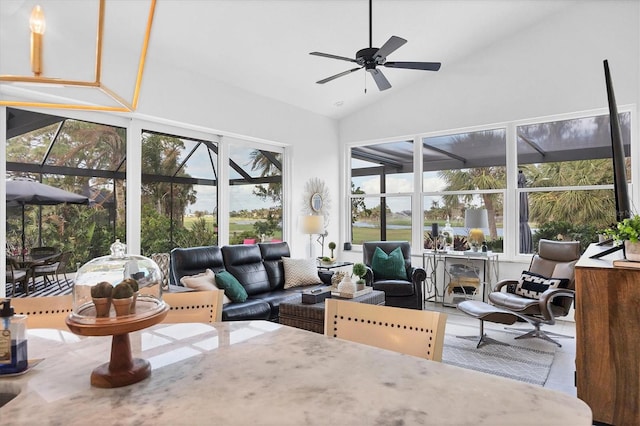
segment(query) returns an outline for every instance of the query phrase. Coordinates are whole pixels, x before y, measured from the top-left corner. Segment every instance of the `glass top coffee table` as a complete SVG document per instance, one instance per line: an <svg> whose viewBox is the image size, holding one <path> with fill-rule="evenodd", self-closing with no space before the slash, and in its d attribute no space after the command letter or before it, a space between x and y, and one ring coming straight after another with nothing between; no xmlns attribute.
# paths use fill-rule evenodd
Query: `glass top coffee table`
<svg viewBox="0 0 640 426"><path fill-rule="evenodd" d="M324 301L313 304L306 304L302 303L301 297L295 301L290 301L284 302L279 305L279 323L285 325L323 334L324 332L324 325L325 305ZM374 290L366 294L350 299L339 298L342 300L347 300L356 303L364 303L376 305L385 305L385 293L382 291Z"/></svg>

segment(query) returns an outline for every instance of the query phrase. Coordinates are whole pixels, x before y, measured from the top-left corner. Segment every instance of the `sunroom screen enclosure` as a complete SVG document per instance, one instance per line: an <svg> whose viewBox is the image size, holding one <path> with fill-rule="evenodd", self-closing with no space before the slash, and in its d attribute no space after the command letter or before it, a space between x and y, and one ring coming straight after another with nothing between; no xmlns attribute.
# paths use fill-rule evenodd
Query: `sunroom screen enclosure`
<svg viewBox="0 0 640 426"><path fill-rule="evenodd" d="M26 237L27 247L50 246L74 252L70 265L82 264L91 259L108 253L110 244L117 238L126 241L126 129L112 126L9 108L7 116L7 179L25 177L89 197L91 206L82 208L73 205L33 207L26 207L27 221ZM219 179L218 143L143 130L141 175L142 183L141 251L143 255L170 251L173 247L218 244L218 201ZM282 238L282 154L262 149L248 149L243 151L238 161L231 157L228 164L235 172L227 183L232 187L245 187L244 199L257 199L262 206L254 210L255 202L247 204L249 211L236 216L247 216L250 224L231 225L234 243L246 238ZM20 212L15 208L7 208L7 242L9 253L18 250L20 235ZM260 211L266 200L270 200L266 211Z"/></svg>

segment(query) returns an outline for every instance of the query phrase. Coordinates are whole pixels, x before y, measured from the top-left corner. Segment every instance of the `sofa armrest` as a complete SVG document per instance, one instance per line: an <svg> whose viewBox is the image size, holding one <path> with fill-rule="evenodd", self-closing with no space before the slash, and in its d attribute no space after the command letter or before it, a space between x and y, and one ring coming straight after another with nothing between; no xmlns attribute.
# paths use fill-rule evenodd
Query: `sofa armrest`
<svg viewBox="0 0 640 426"><path fill-rule="evenodd" d="M519 281L511 279L505 279L507 280L502 280L497 283L494 287L492 291L495 292L501 292L504 287L507 287L505 291L513 293L515 292L515 287L513 287L514 291L509 291L509 287L506 286L513 286L517 285Z"/></svg>
<svg viewBox="0 0 640 426"><path fill-rule="evenodd" d="M373 285L374 277L373 271L371 267L369 266L365 266L366 270L366 273L364 277L363 277L367 286L371 286Z"/></svg>
<svg viewBox="0 0 640 426"><path fill-rule="evenodd" d="M427 274L425 269L421 267L413 267L409 270L411 271L410 277L414 287L414 291L417 297L422 305L423 297L422 290L423 286L423 282L426 280Z"/></svg>

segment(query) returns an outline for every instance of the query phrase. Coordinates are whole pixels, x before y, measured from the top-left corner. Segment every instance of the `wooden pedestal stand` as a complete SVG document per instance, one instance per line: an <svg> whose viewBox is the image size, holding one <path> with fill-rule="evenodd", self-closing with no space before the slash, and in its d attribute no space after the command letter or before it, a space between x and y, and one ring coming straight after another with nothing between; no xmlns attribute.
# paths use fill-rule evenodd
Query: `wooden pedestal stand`
<svg viewBox="0 0 640 426"><path fill-rule="evenodd" d="M92 304L79 313L82 319L76 319L72 313L66 320L66 324L73 333L84 336L102 336L113 335L112 341L110 361L95 368L91 375L91 385L102 388L113 388L125 386L136 383L150 376L151 368L147 360L132 357L129 333L143 329L159 323L166 317L169 307L164 302L149 298L138 298L135 314L120 317L96 318L91 318L89 310L94 309Z"/></svg>

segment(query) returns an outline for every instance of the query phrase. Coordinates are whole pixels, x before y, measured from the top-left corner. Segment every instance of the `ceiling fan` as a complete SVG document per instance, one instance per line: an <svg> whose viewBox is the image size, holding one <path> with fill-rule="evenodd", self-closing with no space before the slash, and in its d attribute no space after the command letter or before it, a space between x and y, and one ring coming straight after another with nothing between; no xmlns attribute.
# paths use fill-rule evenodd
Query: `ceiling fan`
<svg viewBox="0 0 640 426"><path fill-rule="evenodd" d="M318 84L323 84L338 78L359 70L363 68L371 74L379 90L382 91L391 88L391 85L380 69L377 69L377 65L392 68L399 68L432 71L438 71L442 63L436 62L387 62L387 56L392 53L408 41L404 39L396 36L391 36L389 40L380 48L372 47L372 0L369 0L369 47L357 51L355 55L355 59L319 52L311 52L310 55L318 56L352 62L358 64L358 67L340 73L315 82Z"/></svg>

